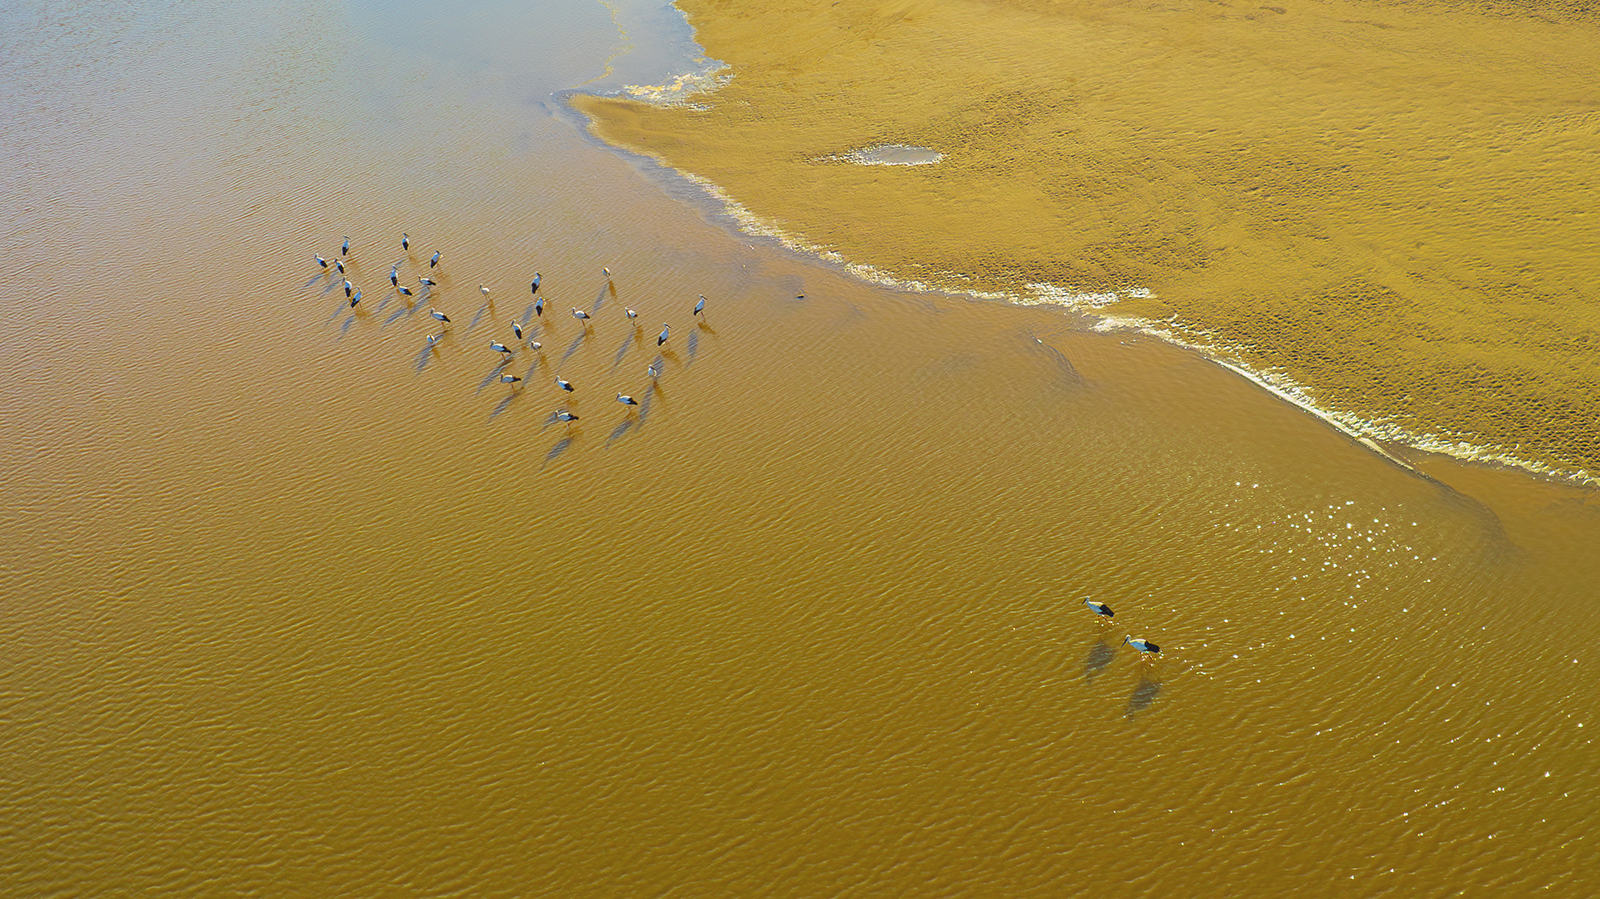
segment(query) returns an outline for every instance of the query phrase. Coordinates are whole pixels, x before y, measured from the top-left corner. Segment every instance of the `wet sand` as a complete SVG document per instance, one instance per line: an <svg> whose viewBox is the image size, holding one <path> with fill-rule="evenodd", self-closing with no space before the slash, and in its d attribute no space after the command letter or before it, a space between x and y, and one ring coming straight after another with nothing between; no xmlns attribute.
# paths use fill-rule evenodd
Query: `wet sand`
<svg viewBox="0 0 1600 899"><path fill-rule="evenodd" d="M720 185L743 206L801 242L905 280L1090 305L1199 346L1285 385L1371 436L1583 477L1599 465L1600 373L1593 350L1600 327L1600 220L1590 210L1600 126L1595 20L1585 8L1567 5L1309 2L1284 6L1049 3L724 4L684 0L707 54L728 64L728 84L685 108L598 97L579 101L600 134ZM898 167L848 165L852 151L887 142L927 147L945 155L938 165Z"/></svg>
<svg viewBox="0 0 1600 899"><path fill-rule="evenodd" d="M66 33L9 21L20 45L0 151L26 174L2 229L18 302L0 358L7 500L0 504L0 580L10 663L0 673L0 749L15 762L0 783L0 895L898 895L1469 895L1594 893L1596 559L1600 506L1591 492L1418 454L1423 479L1197 354L1139 336L1090 333L1058 311L894 291L729 230L680 188L585 140L529 82L565 87L599 75L615 36L602 13L474 57L419 47L493 47L470 9L409 10L406 29L358 7L345 19L311 3L103 18ZM532 270L556 316L509 367L527 381L502 386L490 342L527 314ZM443 250L435 304L455 320L436 352L423 339L444 330L385 290L391 262L413 279ZM348 234L357 310L311 260ZM549 41L593 50L588 62L518 73ZM658 392L643 372L662 321L675 327ZM1119 642L1129 633L1161 643L1165 659L1141 664ZM617 389L652 399L632 416L611 399ZM1117 609L1108 627L1081 606L1088 595ZM547 417L564 403L583 416L570 432ZM573 305L594 311L590 337L565 311ZM711 298L703 328L689 314L700 293Z"/></svg>

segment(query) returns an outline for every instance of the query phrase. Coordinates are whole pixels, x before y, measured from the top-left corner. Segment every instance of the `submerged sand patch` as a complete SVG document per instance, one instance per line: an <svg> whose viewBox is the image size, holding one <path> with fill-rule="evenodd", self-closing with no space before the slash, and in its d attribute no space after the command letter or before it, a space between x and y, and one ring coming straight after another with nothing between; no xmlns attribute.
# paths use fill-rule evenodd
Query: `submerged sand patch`
<svg viewBox="0 0 1600 899"><path fill-rule="evenodd" d="M615 98L579 97L598 134L717 184L747 209L806 243L895 276L948 287L1036 296L1035 284L1069 295L1116 297L1103 311L1140 320L1285 383L1298 384L1316 405L1365 421L1370 433L1461 449L1489 448L1566 473L1600 470L1600 214L1594 211L1600 126L1600 28L1581 11L1555 5L1466 9L1438 4L1308 2L1274 8L1073 2L737 3L683 0L706 54L728 63L733 78L690 110ZM896 145L939 148L939 165L815 165L845 148Z"/></svg>

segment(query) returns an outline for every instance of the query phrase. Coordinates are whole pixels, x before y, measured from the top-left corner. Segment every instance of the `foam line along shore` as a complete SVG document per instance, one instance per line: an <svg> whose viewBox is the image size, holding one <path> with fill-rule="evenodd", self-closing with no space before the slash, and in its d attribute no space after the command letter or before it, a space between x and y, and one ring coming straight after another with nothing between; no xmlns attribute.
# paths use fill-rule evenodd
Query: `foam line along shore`
<svg viewBox="0 0 1600 899"><path fill-rule="evenodd" d="M1599 365L1584 348L1593 337L1600 226L1583 213L1586 164L1600 140L1593 116L1569 112L1585 103L1595 72L1549 64L1590 33L1582 10L1550 6L1538 18L1502 10L1492 16L1431 4L1378 8L1372 17L1335 0L1288 7L1179 13L1142 5L907 3L875 7L747 4L737 8L684 0L708 56L727 63L692 100L642 89L573 98L601 136L706 182L749 229L847 263L865 276L1090 311L1107 327L1138 329L1203 351L1361 436L1593 484ZM917 164L861 164L874 148L899 146L931 153ZM1461 76L1453 61L1464 46L1496 63Z"/></svg>

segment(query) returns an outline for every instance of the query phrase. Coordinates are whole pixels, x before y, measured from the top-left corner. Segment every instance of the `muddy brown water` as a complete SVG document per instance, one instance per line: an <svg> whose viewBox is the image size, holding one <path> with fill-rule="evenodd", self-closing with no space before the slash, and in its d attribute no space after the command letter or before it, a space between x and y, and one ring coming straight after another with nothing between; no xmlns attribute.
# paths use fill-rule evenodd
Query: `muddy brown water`
<svg viewBox="0 0 1600 899"><path fill-rule="evenodd" d="M24 2L3 12L8 339L0 348L0 577L6 653L0 673L0 894L9 896L1196 895L1592 895L1594 888L1598 500L1581 489L1393 447L1413 472L1193 352L1136 335L1093 333L1059 311L892 290L731 230L676 186L584 137L550 94L598 77L621 42L604 8L286 4L56 7ZM358 307L313 263L347 236ZM409 305L387 287L392 263L412 285L442 249L433 296ZM515 317L544 345L496 366ZM1160 643L1164 658L1141 663L1121 641L1130 634ZM655 385L645 373L661 323L673 326ZM1107 625L1083 608L1088 596L1117 610ZM528 318L535 270L548 315Z"/></svg>

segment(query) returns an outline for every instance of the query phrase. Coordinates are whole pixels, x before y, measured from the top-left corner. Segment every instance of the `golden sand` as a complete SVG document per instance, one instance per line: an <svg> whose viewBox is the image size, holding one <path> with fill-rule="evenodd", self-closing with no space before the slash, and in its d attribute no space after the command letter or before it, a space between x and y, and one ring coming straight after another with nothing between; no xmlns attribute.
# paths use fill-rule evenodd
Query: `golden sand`
<svg viewBox="0 0 1600 899"><path fill-rule="evenodd" d="M905 279L1033 297L1123 291L1104 312L1138 319L1286 383L1301 384L1314 405L1357 421L1372 435L1437 447L1460 442L1570 474L1600 469L1600 290L1600 214L1593 210L1600 145L1600 64L1594 20L1566 8L1322 2L1264 5L1055 2L736 3L683 0L707 55L728 63L726 85L686 106L579 97L597 133L722 186L740 204L804 242ZM864 166L842 161L851 151L887 142L927 147L945 155L935 166Z"/></svg>

